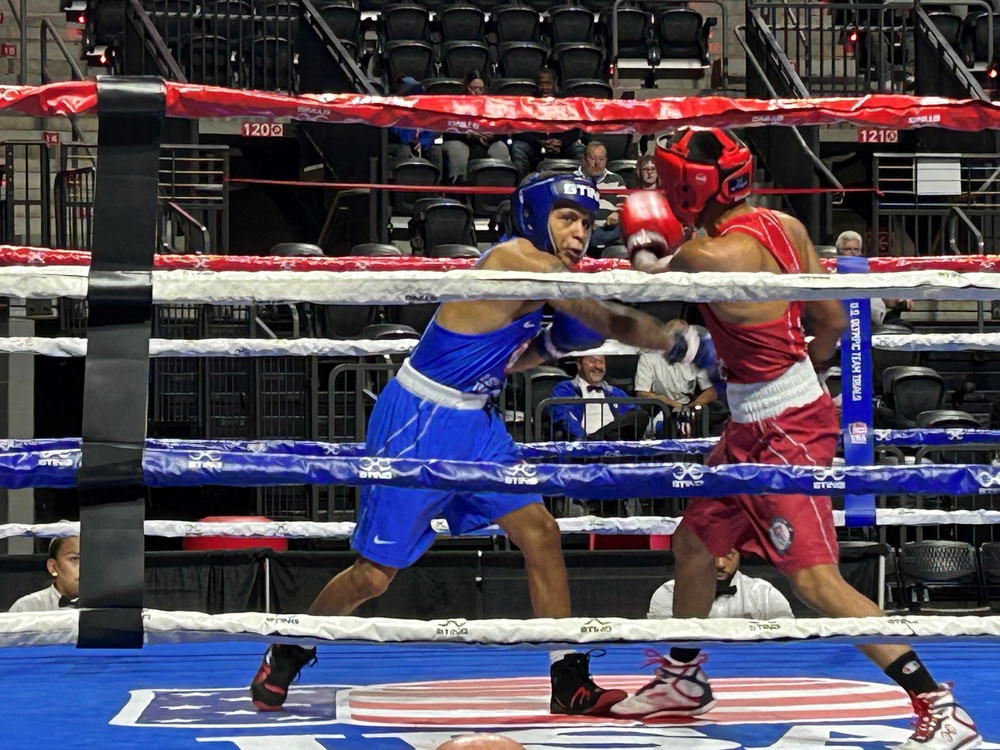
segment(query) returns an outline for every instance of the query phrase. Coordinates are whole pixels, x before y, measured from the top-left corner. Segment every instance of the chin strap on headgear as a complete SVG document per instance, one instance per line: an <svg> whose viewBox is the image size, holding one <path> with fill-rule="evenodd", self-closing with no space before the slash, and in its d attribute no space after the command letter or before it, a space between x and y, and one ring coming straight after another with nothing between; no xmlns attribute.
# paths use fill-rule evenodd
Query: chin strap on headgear
<svg viewBox="0 0 1000 750"><path fill-rule="evenodd" d="M710 202L731 205L746 199L750 193L753 170L753 157L748 147L734 135L719 128L695 129L683 127L677 130L674 135L657 143L654 158L662 189L677 217L688 227L697 228L703 212Z"/></svg>
<svg viewBox="0 0 1000 750"><path fill-rule="evenodd" d="M528 240L538 249L551 253L554 249L549 228L549 214L558 205L570 205L591 215L599 210L599 192L591 180L575 176L561 174L548 177L533 176L514 191L511 202L511 220L515 234ZM589 243L589 235L584 251Z"/></svg>

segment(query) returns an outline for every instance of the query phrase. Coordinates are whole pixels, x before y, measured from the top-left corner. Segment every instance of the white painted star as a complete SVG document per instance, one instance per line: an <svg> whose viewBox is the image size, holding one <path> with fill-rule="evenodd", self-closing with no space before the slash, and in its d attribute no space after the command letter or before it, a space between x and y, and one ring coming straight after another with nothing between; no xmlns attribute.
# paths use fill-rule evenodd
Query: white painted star
<svg viewBox="0 0 1000 750"><path fill-rule="evenodd" d="M314 718L314 717L303 715L297 715L292 714L288 715L283 715L276 718L276 721L280 722L282 721L305 720L310 720Z"/></svg>
<svg viewBox="0 0 1000 750"><path fill-rule="evenodd" d="M177 697L210 697L215 694L211 692L177 692L172 694Z"/></svg>
<svg viewBox="0 0 1000 750"><path fill-rule="evenodd" d="M153 723L169 724L174 723L174 724L181 723L197 723L200 719L192 719L177 718L173 719L158 720Z"/></svg>
<svg viewBox="0 0 1000 750"><path fill-rule="evenodd" d="M250 699L244 695L240 697L226 698L219 698L220 702L245 702Z"/></svg>
<svg viewBox="0 0 1000 750"><path fill-rule="evenodd" d="M197 710L206 708L210 707L207 705L182 705L178 706L168 706L164 708L171 711L176 710Z"/></svg>
<svg viewBox="0 0 1000 750"><path fill-rule="evenodd" d="M250 715L257 715L258 711L244 710L235 710L233 711L218 711L214 713L225 716Z"/></svg>

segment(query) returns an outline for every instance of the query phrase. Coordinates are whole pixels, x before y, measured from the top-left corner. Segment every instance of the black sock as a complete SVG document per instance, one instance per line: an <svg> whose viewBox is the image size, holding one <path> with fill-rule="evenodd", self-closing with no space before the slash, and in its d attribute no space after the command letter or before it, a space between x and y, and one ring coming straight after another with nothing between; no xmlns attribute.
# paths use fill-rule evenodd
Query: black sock
<svg viewBox="0 0 1000 750"><path fill-rule="evenodd" d="M676 661L686 663L693 661L700 654L700 649L694 649L674 647L670 652L670 658Z"/></svg>
<svg viewBox="0 0 1000 750"><path fill-rule="evenodd" d="M914 651L910 650L893 662L884 670L885 674L909 693L917 695L934 691L938 689L938 685Z"/></svg>

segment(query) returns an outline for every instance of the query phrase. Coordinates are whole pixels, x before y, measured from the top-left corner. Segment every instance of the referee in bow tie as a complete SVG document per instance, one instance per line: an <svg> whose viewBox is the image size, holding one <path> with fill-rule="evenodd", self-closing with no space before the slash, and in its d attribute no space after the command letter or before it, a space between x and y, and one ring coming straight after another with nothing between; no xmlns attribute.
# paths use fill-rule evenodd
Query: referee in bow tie
<svg viewBox="0 0 1000 750"><path fill-rule="evenodd" d="M739 571L740 553L734 548L725 556L715 558L716 572L716 595L709 616L713 618L738 618L764 620L794 617L787 599L768 581L747 576ZM667 581L652 596L647 617L652 619L669 618L673 616L673 581Z"/></svg>

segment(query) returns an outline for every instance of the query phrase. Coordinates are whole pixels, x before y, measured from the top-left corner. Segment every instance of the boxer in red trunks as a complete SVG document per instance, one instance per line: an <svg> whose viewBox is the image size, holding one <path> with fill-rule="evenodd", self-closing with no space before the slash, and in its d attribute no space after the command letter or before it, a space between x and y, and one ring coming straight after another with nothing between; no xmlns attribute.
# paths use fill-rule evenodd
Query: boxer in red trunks
<svg viewBox="0 0 1000 750"><path fill-rule="evenodd" d="M635 268L649 273L716 271L756 273L826 273L802 223L789 215L747 205L754 162L747 147L734 136L720 129L682 129L658 143L655 158L664 195L647 191L631 195L622 209L621 222ZM743 463L831 466L839 427L834 404L820 386L814 368L833 358L846 321L840 301L808 302L724 302L699 305L713 340L724 377L731 417L707 464L713 465ZM838 550L830 497L795 495L742 495L719 498L695 498L688 506L671 544L676 558L675 617L708 618L715 592L714 558L734 549L763 556L788 577L798 597L823 617L866 617L883 615L879 607L844 581L838 567ZM910 695L917 715L914 732L900 750L968 750L983 742L970 716L956 703L949 685L937 683L912 649L905 645L867 644L858 647ZM674 648L660 662L653 681L613 708L613 716L700 715L715 705L710 685L701 666L706 658L695 649ZM702 228L708 236L685 240L688 230ZM813 339L806 344L802 320L808 320ZM679 346L698 346L698 337L687 337Z"/></svg>

